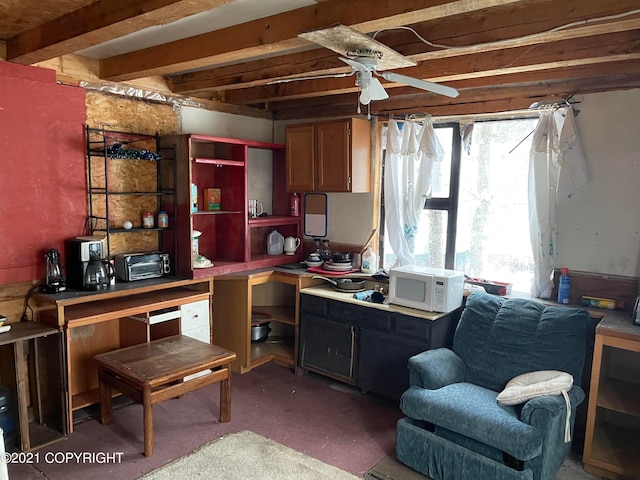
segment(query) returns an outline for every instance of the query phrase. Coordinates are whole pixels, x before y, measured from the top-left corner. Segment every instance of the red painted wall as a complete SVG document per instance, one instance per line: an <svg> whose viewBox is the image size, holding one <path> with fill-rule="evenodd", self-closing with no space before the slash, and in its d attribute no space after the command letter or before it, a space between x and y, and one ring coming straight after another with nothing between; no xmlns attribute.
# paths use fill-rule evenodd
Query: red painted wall
<svg viewBox="0 0 640 480"><path fill-rule="evenodd" d="M0 61L0 284L45 278L44 253L50 248L57 248L64 259L65 239L83 234L87 210L87 186L85 160L84 125L86 121L85 92L82 88L57 85L54 71Z"/></svg>

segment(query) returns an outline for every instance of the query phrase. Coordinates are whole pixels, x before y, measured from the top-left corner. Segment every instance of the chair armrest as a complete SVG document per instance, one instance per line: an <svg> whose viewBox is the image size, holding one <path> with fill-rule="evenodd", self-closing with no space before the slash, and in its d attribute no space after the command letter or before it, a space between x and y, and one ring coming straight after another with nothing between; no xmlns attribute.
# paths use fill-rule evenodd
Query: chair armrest
<svg viewBox="0 0 640 480"><path fill-rule="evenodd" d="M526 402L521 411L520 416L520 421L532 425L532 418L536 410L542 409L547 411L553 416L562 415L566 415L566 403L563 395L546 395L533 398ZM568 393L569 399L571 404L572 418L575 418L575 411L577 407L585 399L585 393L579 386L574 385Z"/></svg>
<svg viewBox="0 0 640 480"><path fill-rule="evenodd" d="M439 348L426 351L414 356L409 359L408 364L410 371L410 386L416 386L428 389L437 389L450 384L464 381L466 368L461 358L451 350L446 348Z"/></svg>

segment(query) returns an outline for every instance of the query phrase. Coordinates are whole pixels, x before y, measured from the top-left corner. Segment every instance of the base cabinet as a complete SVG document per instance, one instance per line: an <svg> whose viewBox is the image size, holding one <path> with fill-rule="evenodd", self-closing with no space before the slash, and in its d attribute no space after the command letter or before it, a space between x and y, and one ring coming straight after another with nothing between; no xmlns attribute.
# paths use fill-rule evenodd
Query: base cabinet
<svg viewBox="0 0 640 480"><path fill-rule="evenodd" d="M355 384L355 327L345 324L317 317L313 315L304 315L304 323L303 342L301 350L301 363L304 368L311 368L317 371L323 372L327 375L351 384ZM313 339L313 341L304 341L304 339Z"/></svg>
<svg viewBox="0 0 640 480"><path fill-rule="evenodd" d="M410 384L407 363L410 357L428 349L451 346L455 329L460 315L460 310L443 315L426 314L432 318L413 317L388 310L380 310L365 303L360 305L324 298L303 292L300 297L300 352L299 363L301 367L360 387L364 393L371 391L390 398L398 399Z"/></svg>

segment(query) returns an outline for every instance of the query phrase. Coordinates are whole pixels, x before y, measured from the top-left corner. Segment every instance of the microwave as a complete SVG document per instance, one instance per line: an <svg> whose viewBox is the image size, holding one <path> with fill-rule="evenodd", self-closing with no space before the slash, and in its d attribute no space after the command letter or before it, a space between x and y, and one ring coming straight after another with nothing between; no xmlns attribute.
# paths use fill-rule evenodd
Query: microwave
<svg viewBox="0 0 640 480"><path fill-rule="evenodd" d="M170 262L168 254L155 252L156 253L142 253L122 254L114 256L114 264L117 278L126 281L133 281L161 277L170 273Z"/></svg>
<svg viewBox="0 0 640 480"><path fill-rule="evenodd" d="M389 272L389 303L426 311L447 313L462 306L464 285L464 272L417 265L406 265L392 268Z"/></svg>

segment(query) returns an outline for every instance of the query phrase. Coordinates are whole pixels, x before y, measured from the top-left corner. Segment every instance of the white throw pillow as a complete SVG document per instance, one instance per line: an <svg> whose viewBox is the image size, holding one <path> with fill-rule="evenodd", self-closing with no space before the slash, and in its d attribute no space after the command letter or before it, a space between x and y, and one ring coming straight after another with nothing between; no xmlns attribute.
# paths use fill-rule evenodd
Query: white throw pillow
<svg viewBox="0 0 640 480"><path fill-rule="evenodd" d="M566 405L566 417L564 442L568 444L571 440L570 429L571 407L567 391L568 392L573 384L573 376L565 372L550 370L545 371L536 371L523 374L515 377L508 382L504 389L497 397L498 404L503 406L523 403L534 397L545 395L563 395Z"/></svg>
<svg viewBox="0 0 640 480"><path fill-rule="evenodd" d="M514 405L523 403L532 398L544 395L559 395L563 392L570 390L573 384L573 377L569 373L552 370L545 370L526 373L515 377L508 382L502 392L497 396L497 400L500 405Z"/></svg>

